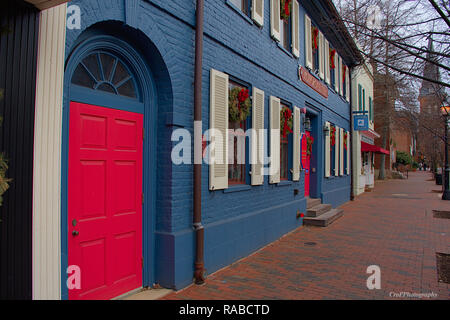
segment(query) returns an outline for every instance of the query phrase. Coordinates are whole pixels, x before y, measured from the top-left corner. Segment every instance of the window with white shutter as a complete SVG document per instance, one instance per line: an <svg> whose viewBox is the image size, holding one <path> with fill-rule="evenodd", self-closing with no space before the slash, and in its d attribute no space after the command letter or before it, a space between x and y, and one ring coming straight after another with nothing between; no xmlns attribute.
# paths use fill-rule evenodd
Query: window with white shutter
<svg viewBox="0 0 450 320"><path fill-rule="evenodd" d="M262 27L264 24L264 0L252 0L252 18L258 26Z"/></svg>
<svg viewBox="0 0 450 320"><path fill-rule="evenodd" d="M280 1L278 0L270 0L271 6L271 11L270 9L271 15L271 35L276 41L280 41L280 23L281 19L280 12Z"/></svg>
<svg viewBox="0 0 450 320"><path fill-rule="evenodd" d="M324 54L325 56L324 50L325 48L324 37L323 33L319 31L319 73L319 77L322 79L324 79L325 73L324 68Z"/></svg>
<svg viewBox="0 0 450 320"><path fill-rule="evenodd" d="M340 154L339 149L339 144L340 136L339 138L340 132L340 128L336 126L335 140L334 153L335 157L334 162L334 175L337 176L339 175L339 158Z"/></svg>
<svg viewBox="0 0 450 320"><path fill-rule="evenodd" d="M292 54L297 58L299 58L300 54L299 45L300 41L299 35L300 37L299 30L299 4L297 0L294 0L292 6Z"/></svg>
<svg viewBox="0 0 450 320"><path fill-rule="evenodd" d="M293 133L293 181L299 181L300 177L301 155L301 115L300 108L294 106Z"/></svg>
<svg viewBox="0 0 450 320"><path fill-rule="evenodd" d="M305 59L306 59L305 63L307 68L312 69L313 67L312 37L311 23L311 19L305 14Z"/></svg>
<svg viewBox="0 0 450 320"><path fill-rule="evenodd" d="M330 54L329 41L325 39L324 42L324 57L325 75L325 80L328 85L330 85L331 84L330 79Z"/></svg>
<svg viewBox="0 0 450 320"><path fill-rule="evenodd" d="M338 175L342 176L343 174L344 165L343 150L343 128L339 128L339 143L337 148L338 148L337 150L339 154L339 162Z"/></svg>
<svg viewBox="0 0 450 320"><path fill-rule="evenodd" d="M210 190L218 190L228 188L228 114L229 79L228 75L211 68L210 81L210 156L209 160L210 176Z"/></svg>
<svg viewBox="0 0 450 320"><path fill-rule="evenodd" d="M325 125L326 128L328 133L325 137L325 177L330 177L331 175L331 158L330 160L331 152L331 138L330 140L331 127L329 122L326 122Z"/></svg>
<svg viewBox="0 0 450 320"><path fill-rule="evenodd" d="M265 95L263 91L257 88L253 88L252 123L252 150L251 154L252 158L252 166L251 185L262 185L264 182L264 143L265 145L264 136L264 99Z"/></svg>
<svg viewBox="0 0 450 320"><path fill-rule="evenodd" d="M272 96L270 98L270 153L271 157L270 164L270 184L280 183L280 99Z"/></svg>

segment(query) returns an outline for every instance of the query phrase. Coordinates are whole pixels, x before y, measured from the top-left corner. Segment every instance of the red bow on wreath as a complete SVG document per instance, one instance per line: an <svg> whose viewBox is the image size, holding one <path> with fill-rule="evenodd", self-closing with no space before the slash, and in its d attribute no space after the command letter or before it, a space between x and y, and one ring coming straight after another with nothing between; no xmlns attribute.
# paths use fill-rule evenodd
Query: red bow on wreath
<svg viewBox="0 0 450 320"><path fill-rule="evenodd" d="M344 147L346 151L347 149L347 143L348 135L346 131L344 134Z"/></svg>
<svg viewBox="0 0 450 320"><path fill-rule="evenodd" d="M318 28L314 27L313 28L313 39L314 49L318 49L318 42L317 40L319 32Z"/></svg>
<svg viewBox="0 0 450 320"><path fill-rule="evenodd" d="M290 120L292 116L292 111L288 108L286 108L283 113L284 120L283 131L283 138L286 138L287 134L287 132L292 133L294 133L293 132L289 126L288 123Z"/></svg>
<svg viewBox="0 0 450 320"><path fill-rule="evenodd" d="M249 97L249 90L247 89L243 89L239 92L238 97L238 99L240 103L241 104L245 102Z"/></svg>
<svg viewBox="0 0 450 320"><path fill-rule="evenodd" d="M292 0L285 0L285 8L284 8L286 16L289 16L290 14L289 6L291 1Z"/></svg>
<svg viewBox="0 0 450 320"><path fill-rule="evenodd" d="M334 49L332 49L330 53L330 57L331 69L335 69L335 58L336 50Z"/></svg>

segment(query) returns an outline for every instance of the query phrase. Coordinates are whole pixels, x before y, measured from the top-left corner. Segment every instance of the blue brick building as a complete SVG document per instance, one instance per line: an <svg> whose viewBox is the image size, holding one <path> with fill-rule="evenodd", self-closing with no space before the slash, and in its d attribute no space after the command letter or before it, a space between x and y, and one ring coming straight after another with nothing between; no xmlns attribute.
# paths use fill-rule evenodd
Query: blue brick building
<svg viewBox="0 0 450 320"><path fill-rule="evenodd" d="M61 271L59 280L62 299L117 296L131 289L159 284L163 287L180 289L192 283L196 250L196 240L193 225L193 165L189 163L177 164L172 162L172 150L181 143L178 132L194 133L194 74L196 19L196 0L75 0L68 3L69 20L79 9L81 28L66 28L62 117L61 184ZM351 162L349 151L351 119L349 73L360 60L359 53L330 0L288 1L288 8L279 0L205 0L201 105L203 131L217 127L224 133L233 128L268 130L266 144L260 151L273 159L271 164L250 163L252 140L247 139L242 147L245 162L237 164L227 156L237 152L233 137L212 151L208 154L225 154L224 164L202 165L201 196L202 224L204 228L204 264L207 275L230 264L303 225L308 198L315 198L336 208L351 199ZM234 88L240 93L248 89L251 111L246 119L231 122L229 100ZM110 226L134 224L134 229L89 238L81 238L99 229L89 223L111 218L105 211L117 209ZM86 286L73 295L66 285L68 267L79 264L86 277ZM121 155L110 156L114 165L125 165L124 153L142 154L138 160L126 160L134 166L142 161L142 171L121 171L109 163L102 150L121 151ZM142 218L119 221L132 210ZM109 247L117 244L117 251L108 253ZM136 276L136 258L142 271ZM265 166L269 174L256 173ZM119 284L132 278L126 287ZM133 123L133 132L125 123ZM283 110L290 110L286 119ZM108 198L107 192L117 192Z"/></svg>

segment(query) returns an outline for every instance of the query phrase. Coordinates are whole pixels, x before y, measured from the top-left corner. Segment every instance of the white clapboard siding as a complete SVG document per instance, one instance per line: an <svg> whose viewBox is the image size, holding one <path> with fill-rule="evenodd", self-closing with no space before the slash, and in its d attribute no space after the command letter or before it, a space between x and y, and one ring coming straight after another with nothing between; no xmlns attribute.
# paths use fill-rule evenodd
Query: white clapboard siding
<svg viewBox="0 0 450 320"><path fill-rule="evenodd" d="M346 75L346 98L347 102L350 102L350 68L347 68Z"/></svg>
<svg viewBox="0 0 450 320"><path fill-rule="evenodd" d="M61 223L61 156L62 134L62 111L65 43L66 29L66 3L56 7L42 11L40 17L36 88L34 142L33 187L33 204L32 269L32 299L37 300L59 300L61 296L61 273L66 271L61 269L61 235L60 231Z"/></svg>
<svg viewBox="0 0 450 320"><path fill-rule="evenodd" d="M339 69L339 61L337 51L334 56L334 60L335 70L334 68L335 74L335 90L338 94L339 92L339 80L340 76Z"/></svg>
<svg viewBox="0 0 450 320"><path fill-rule="evenodd" d="M264 24L264 0L252 0L252 18L258 26L262 27Z"/></svg>
<svg viewBox="0 0 450 320"><path fill-rule="evenodd" d="M270 0L271 6L271 35L276 41L280 41L281 37L280 36L280 23L281 19L280 12L280 1L276 0Z"/></svg>
<svg viewBox="0 0 450 320"><path fill-rule="evenodd" d="M323 33L319 31L319 77L323 80L325 76L325 63L324 59L325 53L324 54L325 49L324 42L324 37Z"/></svg>
<svg viewBox="0 0 450 320"><path fill-rule="evenodd" d="M324 57L325 75L325 80L327 84L330 84L330 60L329 45L329 41L325 39L324 42Z"/></svg>
<svg viewBox="0 0 450 320"><path fill-rule="evenodd" d="M305 14L305 56L306 62L305 60L306 66L307 68L312 69L312 62L313 58L312 49L312 41L311 24L311 20L308 15Z"/></svg>
<svg viewBox="0 0 450 320"><path fill-rule="evenodd" d="M331 163L330 154L331 150L330 141L331 143L330 137L331 127L329 122L326 122L325 125L329 133L325 138L325 177L330 177L331 175Z"/></svg>
<svg viewBox="0 0 450 320"><path fill-rule="evenodd" d="M340 138L340 128L336 126L335 139L335 144L334 148L335 152L334 151L335 157L334 175L337 176L339 175L339 160L340 152L339 148Z"/></svg>
<svg viewBox="0 0 450 320"><path fill-rule="evenodd" d="M343 68L342 59L339 55L339 70L340 74L339 79L339 93L342 97L343 95Z"/></svg>
<svg viewBox="0 0 450 320"><path fill-rule="evenodd" d="M300 179L301 152L301 117L300 108L294 105L294 112L293 117L294 115L293 126L293 163L293 181L299 181Z"/></svg>
<svg viewBox="0 0 450 320"><path fill-rule="evenodd" d="M270 167L270 184L280 183L280 99L272 96L270 98L270 152L271 156Z"/></svg>
<svg viewBox="0 0 450 320"><path fill-rule="evenodd" d="M344 137L344 132L343 128L340 128L340 137L339 141L340 141L339 145L340 157L340 176L343 176L344 174L344 145L343 141Z"/></svg>
<svg viewBox="0 0 450 320"><path fill-rule="evenodd" d="M299 43L300 45L300 39L299 18L299 4L297 0L294 0L292 6L292 51L293 55L297 58L299 58L300 54Z"/></svg>
<svg viewBox="0 0 450 320"><path fill-rule="evenodd" d="M209 161L210 175L209 179L210 183L210 190L218 190L228 188L228 115L229 78L228 75L211 68L210 91L210 138L211 144Z"/></svg>
<svg viewBox="0 0 450 320"><path fill-rule="evenodd" d="M252 150L251 154L252 160L252 166L251 185L262 185L264 182L264 115L264 99L265 95L263 91L257 88L253 88L252 123Z"/></svg>
<svg viewBox="0 0 450 320"><path fill-rule="evenodd" d="M347 131L347 163L346 174L349 175L350 173L350 159L351 155L350 142L350 133Z"/></svg>

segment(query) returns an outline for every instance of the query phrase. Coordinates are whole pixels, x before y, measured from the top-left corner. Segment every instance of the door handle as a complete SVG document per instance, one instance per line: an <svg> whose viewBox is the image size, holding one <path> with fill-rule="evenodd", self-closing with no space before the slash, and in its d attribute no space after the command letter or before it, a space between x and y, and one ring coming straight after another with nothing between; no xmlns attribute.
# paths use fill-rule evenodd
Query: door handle
<svg viewBox="0 0 450 320"><path fill-rule="evenodd" d="M78 236L79 234L79 232L77 231L73 231L72 234L74 236Z"/></svg>

